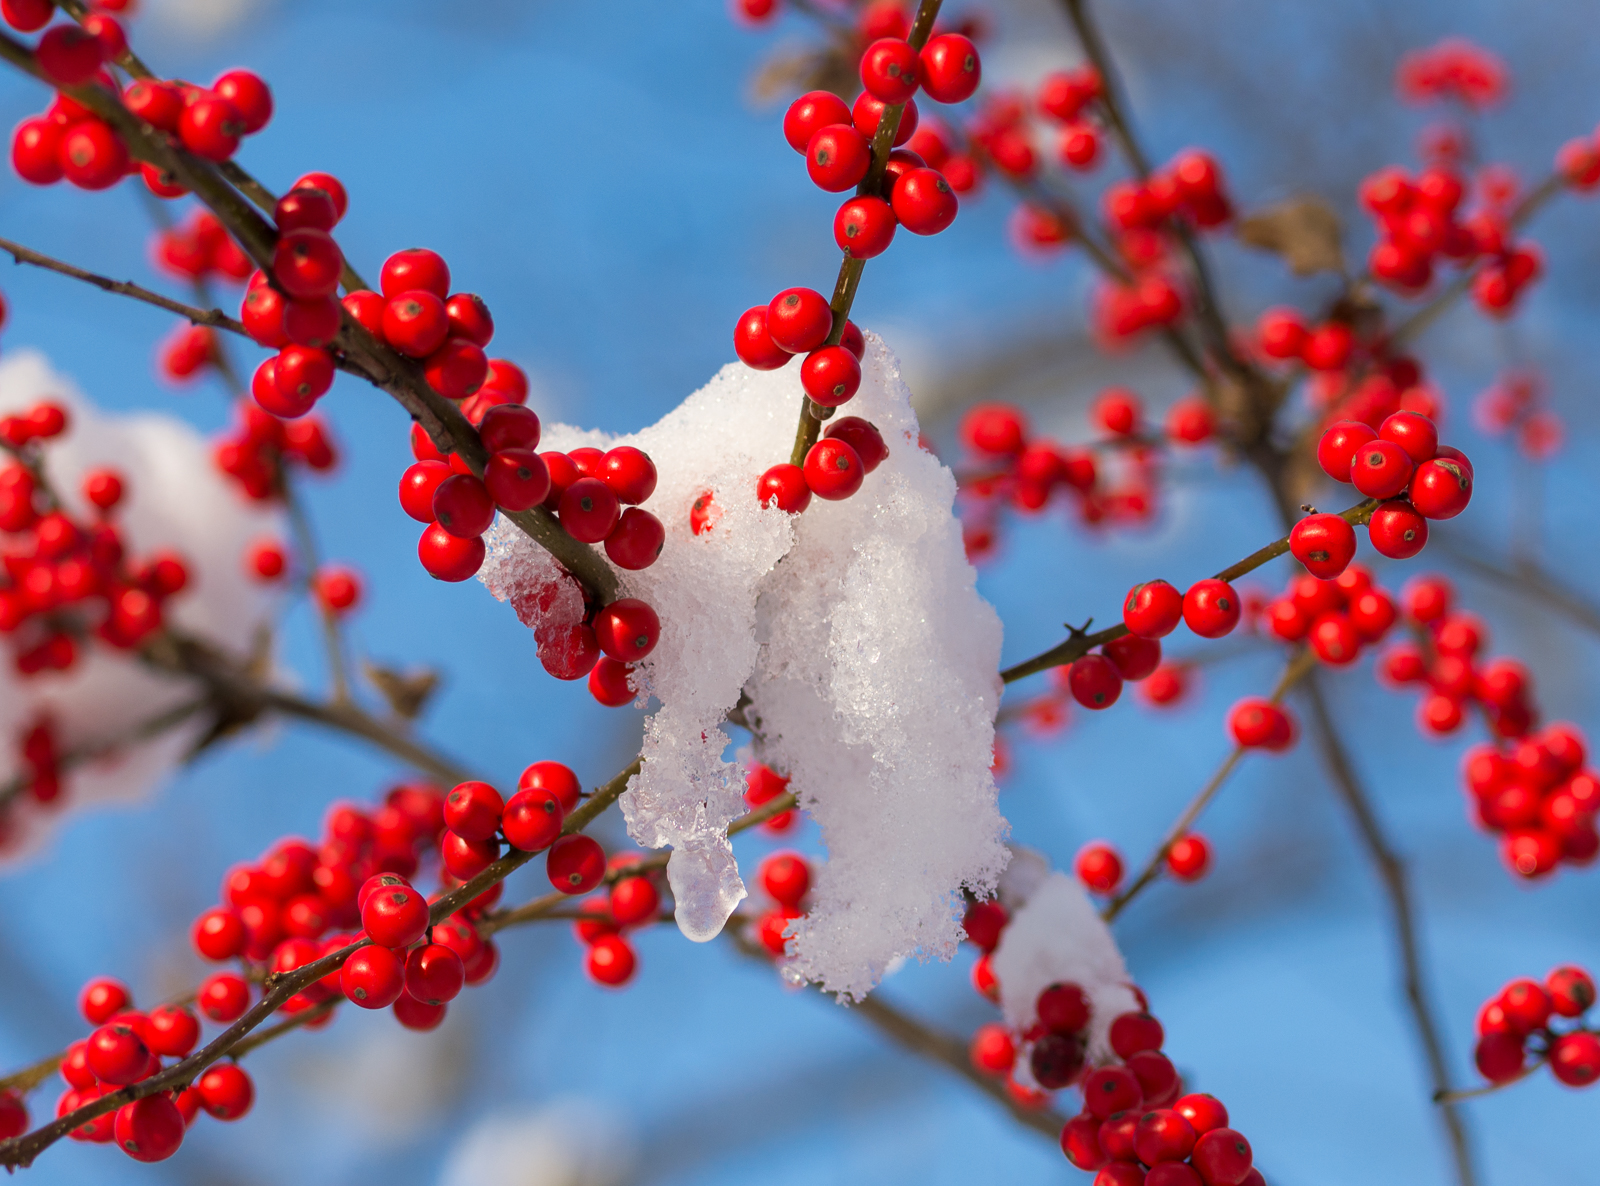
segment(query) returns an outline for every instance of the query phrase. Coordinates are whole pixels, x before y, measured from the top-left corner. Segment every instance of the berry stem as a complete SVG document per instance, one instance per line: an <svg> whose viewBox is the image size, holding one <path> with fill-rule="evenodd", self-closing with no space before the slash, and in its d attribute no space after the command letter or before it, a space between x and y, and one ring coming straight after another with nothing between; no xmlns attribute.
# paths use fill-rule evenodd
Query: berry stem
<svg viewBox="0 0 1600 1186"><path fill-rule="evenodd" d="M1489 1095L1520 1082L1547 1064L1547 1058L1541 1058L1527 1065L1510 1078L1468 1089L1438 1090L1433 1094L1433 1101L1447 1109L1456 1103Z"/></svg>
<svg viewBox="0 0 1600 1186"><path fill-rule="evenodd" d="M1114 920L1128 903L1157 878L1172 847L1192 830L1194 824L1249 750L1237 744L1218 769L1175 821L1162 842L1146 863L1138 877L1102 910L1102 918L1108 923ZM1280 704L1289 691L1315 668L1315 655L1307 648L1298 646L1269 698L1272 705Z"/></svg>
<svg viewBox="0 0 1600 1186"><path fill-rule="evenodd" d="M1004 682L1009 683L1046 669L1072 662L1096 647L1128 633L1126 626L1120 624L1092 634L1075 634L1046 652L1003 670L1000 675ZM1214 575L1213 579L1231 582L1289 551L1289 536L1286 535ZM1368 499L1341 512L1339 516L1354 526L1364 525L1379 504L1377 499Z"/></svg>

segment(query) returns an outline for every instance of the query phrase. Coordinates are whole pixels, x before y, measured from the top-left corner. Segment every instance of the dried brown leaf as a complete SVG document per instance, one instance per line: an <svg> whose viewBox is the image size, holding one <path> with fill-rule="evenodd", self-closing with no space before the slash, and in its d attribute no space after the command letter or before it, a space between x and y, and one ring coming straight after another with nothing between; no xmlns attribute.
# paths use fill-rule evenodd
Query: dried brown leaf
<svg viewBox="0 0 1600 1186"><path fill-rule="evenodd" d="M439 684L440 678L437 672L427 669L404 673L366 661L363 666L368 679L383 696L395 713L406 720L416 719Z"/></svg>
<svg viewBox="0 0 1600 1186"><path fill-rule="evenodd" d="M1345 267L1341 244L1341 225L1337 214L1326 202L1314 196L1299 196L1241 218L1237 230L1238 238L1248 245L1280 254L1296 275L1308 275L1324 271L1344 273Z"/></svg>

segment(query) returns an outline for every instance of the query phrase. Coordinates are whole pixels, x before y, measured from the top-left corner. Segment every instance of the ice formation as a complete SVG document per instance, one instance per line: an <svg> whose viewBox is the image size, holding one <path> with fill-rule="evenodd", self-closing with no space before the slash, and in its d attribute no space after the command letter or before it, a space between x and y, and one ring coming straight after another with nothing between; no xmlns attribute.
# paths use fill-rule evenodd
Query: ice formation
<svg viewBox="0 0 1600 1186"><path fill-rule="evenodd" d="M1000 988L1002 1013L1007 1024L1018 1032L1027 1032L1036 1020L1036 1002L1041 990L1056 982L1074 982L1083 989L1091 1004L1087 1057L1092 1064L1115 1060L1108 1041L1111 1022L1121 1013L1141 1011L1122 957L1111 932L1078 880L1063 872L1050 870L1037 855L1020 849L1000 882L1001 897L1012 913L990 962Z"/></svg>
<svg viewBox="0 0 1600 1186"><path fill-rule="evenodd" d="M646 723L643 770L621 802L632 836L646 847L672 846L669 871L680 929L693 940L712 938L744 895L725 826L743 812L743 768L726 759L725 717L746 694L759 756L792 777L791 788L820 825L829 856L815 878L811 912L794 930L792 972L851 998L866 994L896 958L951 954L959 937L960 889L990 890L1007 858L990 766L999 684L1000 623L977 593L952 510L956 484L948 469L918 445L918 426L896 361L878 337L869 334L861 392L841 411L876 423L889 447L889 457L848 501L816 501L799 517L757 505L753 490L760 472L789 456L802 394L797 365L764 374L733 363L656 425L616 439L557 425L548 427L541 448L634 445L651 454L661 478L648 506L667 526L667 547L654 567L621 576L625 593L646 599L662 618L661 642L641 670L643 689L660 702ZM536 592L554 573L536 547L498 524L481 578L536 628L544 622ZM709 489L721 514L709 533L690 533L689 506Z"/></svg>
<svg viewBox="0 0 1600 1186"><path fill-rule="evenodd" d="M48 397L68 409L69 431L45 447L44 472L76 518L89 515L80 491L85 472L111 465L123 474L126 494L115 516L131 556L137 558L163 548L178 551L189 568L189 586L166 605L170 623L238 655L248 653L256 628L267 619L272 596L245 575L242 554L249 542L262 535L282 535L277 513L246 501L213 466L208 443L191 426L161 414L119 415L98 411L36 351L17 351L0 362L0 415L20 412ZM195 696L195 686L150 670L131 657L97 644L80 648L78 662L71 670L20 677L10 662L8 650L0 649L0 783L9 783L20 771L16 744L42 713L50 714L61 751L115 739ZM112 755L77 767L65 775L63 796L45 808L24 794L15 801L4 857L11 860L41 843L59 814L89 802L138 799L177 765L202 728L198 717L151 740L122 746Z"/></svg>

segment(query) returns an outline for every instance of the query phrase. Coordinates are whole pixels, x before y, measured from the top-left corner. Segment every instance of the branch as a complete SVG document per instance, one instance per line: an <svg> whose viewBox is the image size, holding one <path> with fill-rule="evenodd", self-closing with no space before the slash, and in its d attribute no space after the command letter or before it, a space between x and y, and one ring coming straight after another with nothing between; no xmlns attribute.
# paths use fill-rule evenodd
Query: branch
<svg viewBox="0 0 1600 1186"><path fill-rule="evenodd" d="M1560 581L1541 566L1529 563L1516 563L1508 570L1482 558L1481 551L1473 546L1461 546L1451 535L1441 535L1439 543L1452 560L1473 574L1501 585L1509 590L1538 600L1561 613L1586 630L1600 635L1600 608Z"/></svg>
<svg viewBox="0 0 1600 1186"><path fill-rule="evenodd" d="M217 308L203 309L187 305L130 282L117 281L63 262L1 237L0 249L11 255L15 264L28 264L84 281L109 292L130 297L180 315L195 324L224 329L241 334L246 332L242 324Z"/></svg>
<svg viewBox="0 0 1600 1186"><path fill-rule="evenodd" d="M1444 1047L1425 987L1414 912L1406 867L1392 847L1360 783L1315 675L1311 676L1302 691L1310 711L1311 729L1331 782L1354 819L1359 836L1377 872L1388 899L1403 971L1403 985L1415 1028L1422 1045L1460 1186L1475 1186L1477 1176L1464 1120L1453 1102Z"/></svg>
<svg viewBox="0 0 1600 1186"><path fill-rule="evenodd" d="M1128 633L1126 626L1120 624L1092 634L1076 631L1064 642L1041 654L1001 671L1001 679L1009 683L1046 669L1075 661L1096 647ZM1289 551L1289 538L1288 534L1215 574L1213 579L1231 582ZM1379 504L1378 500L1368 499L1341 512L1339 516L1354 526L1364 525Z"/></svg>
<svg viewBox="0 0 1600 1186"><path fill-rule="evenodd" d="M1102 912L1102 918L1109 923L1117 917L1126 905L1157 877L1172 847L1187 834L1248 751L1244 746L1237 744L1216 772L1180 815L1138 876L1125 891L1113 898ZM1270 703L1279 704L1291 688L1315 668L1315 655L1309 649L1301 647L1290 661L1270 697Z"/></svg>
<svg viewBox="0 0 1600 1186"><path fill-rule="evenodd" d="M1526 1078L1545 1065L1548 1057L1542 1057L1529 1064L1510 1078L1498 1082L1488 1083L1475 1088L1454 1090L1437 1090L1433 1096L1434 1103L1447 1106L1455 1103L1488 1095L1508 1087Z"/></svg>
<svg viewBox="0 0 1600 1186"><path fill-rule="evenodd" d="M883 111L871 145L871 164L857 191L857 196L878 196L905 104L887 106ZM841 264L830 306L833 312L832 329L824 344L834 346L840 343L866 261L846 255ZM822 421L833 414L832 409L817 409L808 398L804 396L790 463L797 465L803 464L806 454L818 439ZM907 38L911 47L920 53L931 33L943 0L921 0Z"/></svg>

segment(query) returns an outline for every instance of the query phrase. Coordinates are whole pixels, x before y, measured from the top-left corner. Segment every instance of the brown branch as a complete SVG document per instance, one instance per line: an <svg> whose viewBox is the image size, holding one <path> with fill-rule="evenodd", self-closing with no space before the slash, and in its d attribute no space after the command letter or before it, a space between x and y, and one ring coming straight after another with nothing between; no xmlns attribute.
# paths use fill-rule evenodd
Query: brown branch
<svg viewBox="0 0 1600 1186"><path fill-rule="evenodd" d="M1474 575L1501 585L1509 590L1542 602L1566 616L1580 627L1594 633L1600 633L1600 608L1566 585L1540 565L1515 561L1509 569L1483 559L1478 549L1461 544L1448 534L1440 533L1436 541L1452 560Z"/></svg>
<svg viewBox="0 0 1600 1186"><path fill-rule="evenodd" d="M1075 661L1096 647L1128 633L1126 626L1119 624L1092 634L1075 630L1067 640L1046 652L1001 671L1002 681L1009 683L1046 669ZM1288 534L1215 574L1213 579L1231 582L1289 551L1289 538ZM1341 512L1339 516L1354 526L1364 525L1379 504L1378 500L1368 499Z"/></svg>
<svg viewBox="0 0 1600 1186"><path fill-rule="evenodd" d="M866 175L857 188L857 196L878 196L905 104L885 106L871 144L871 161ZM833 312L832 328L825 345L838 345L842 338L866 261L847 254L841 264L830 306ZM808 397L803 397L791 459L791 464L802 465L807 453L818 439L822 421L833 414L832 409L821 409L814 406ZM943 0L921 0L906 40L914 50L921 51L931 33Z"/></svg>
<svg viewBox="0 0 1600 1186"><path fill-rule="evenodd" d="M1162 867L1173 846L1188 833L1248 751L1243 745L1236 745L1218 769L1180 815L1136 879L1103 909L1102 918L1109 923L1117 917L1126 905L1159 876ZM1269 698L1271 703L1279 704L1293 686L1314 669L1316 657L1309 649L1301 647L1293 656Z"/></svg>
<svg viewBox="0 0 1600 1186"><path fill-rule="evenodd" d="M86 282L108 292L130 297L183 317L195 324L224 329L241 334L245 333L244 325L216 308L205 309L187 305L130 282L118 281L71 265L9 240L0 238L0 249L12 256L14 263L32 265Z"/></svg>
<svg viewBox="0 0 1600 1186"><path fill-rule="evenodd" d="M1305 683L1302 691L1309 710L1311 731L1334 788L1352 816L1360 838L1378 874L1389 904L1402 968L1403 986L1415 1028L1423 1048L1458 1181L1464 1186L1474 1186L1478 1178L1464 1121L1452 1100L1448 1065L1442 1040L1425 985L1413 902L1405 864L1394 850L1360 782L1326 702L1321 686L1314 673Z"/></svg>

